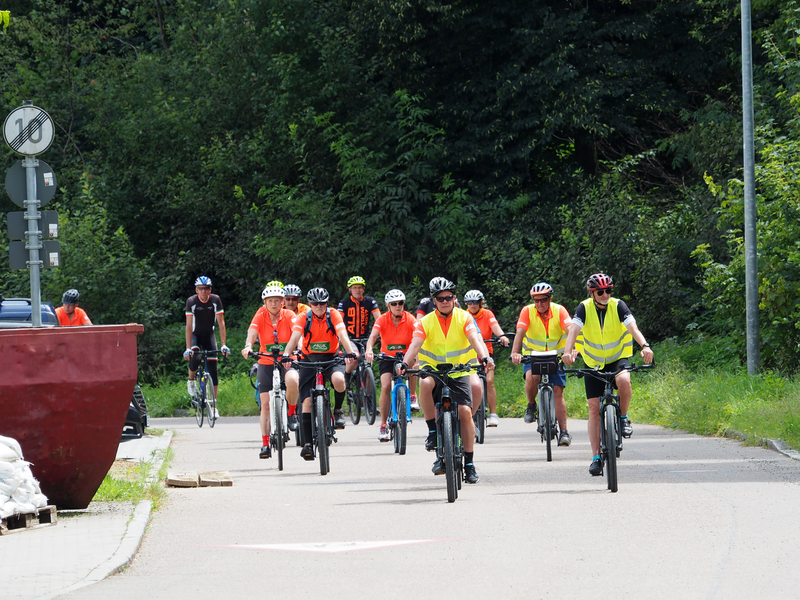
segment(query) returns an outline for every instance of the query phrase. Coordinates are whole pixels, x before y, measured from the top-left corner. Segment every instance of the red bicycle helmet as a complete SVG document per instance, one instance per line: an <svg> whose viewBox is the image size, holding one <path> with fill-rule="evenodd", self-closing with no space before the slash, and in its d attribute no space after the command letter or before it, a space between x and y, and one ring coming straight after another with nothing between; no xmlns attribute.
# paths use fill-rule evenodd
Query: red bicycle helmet
<svg viewBox="0 0 800 600"><path fill-rule="evenodd" d="M588 291L593 291L601 289L613 289L614 286L613 279L609 276L603 273L597 273L592 275L588 278L586 286Z"/></svg>

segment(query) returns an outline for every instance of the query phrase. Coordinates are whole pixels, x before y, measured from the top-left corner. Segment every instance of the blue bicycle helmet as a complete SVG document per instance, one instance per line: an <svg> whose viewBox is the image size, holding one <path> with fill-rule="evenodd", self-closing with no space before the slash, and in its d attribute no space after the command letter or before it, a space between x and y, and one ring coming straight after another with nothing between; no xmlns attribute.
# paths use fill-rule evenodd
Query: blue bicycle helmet
<svg viewBox="0 0 800 600"><path fill-rule="evenodd" d="M199 276L194 283L195 287L204 286L212 286L212 282L210 278L206 276Z"/></svg>

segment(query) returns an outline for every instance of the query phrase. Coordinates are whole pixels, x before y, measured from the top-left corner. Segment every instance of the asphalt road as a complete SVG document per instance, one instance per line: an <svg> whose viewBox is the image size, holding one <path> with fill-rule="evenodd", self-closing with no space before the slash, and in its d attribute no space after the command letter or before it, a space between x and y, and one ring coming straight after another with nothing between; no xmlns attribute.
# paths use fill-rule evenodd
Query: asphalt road
<svg viewBox="0 0 800 600"><path fill-rule="evenodd" d="M800 510L800 463L766 449L745 447L732 440L699 437L634 423L634 436L627 441L619 463L619 493L607 492L605 478L587 474L591 455L584 421L569 421L574 445L556 449L549 464L534 428L518 419L503 419L499 428L488 430L486 444L476 447L475 461L481 480L476 486L464 485L455 504L446 502L445 479L429 473L434 455L423 450L425 426L421 418L410 425L409 454L401 457L377 440L377 426L347 426L331 449L331 473L321 478L316 462L303 462L295 445L289 446L283 473L277 470L277 460L258 460L260 438L256 419L222 418L214 429L198 429L193 419L154 420L154 427L175 429L173 470L230 471L235 486L226 488L170 489L168 503L155 513L137 557L125 572L67 595L68 599L283 598L555 598L620 597L627 598L795 598L800 596Z"/></svg>

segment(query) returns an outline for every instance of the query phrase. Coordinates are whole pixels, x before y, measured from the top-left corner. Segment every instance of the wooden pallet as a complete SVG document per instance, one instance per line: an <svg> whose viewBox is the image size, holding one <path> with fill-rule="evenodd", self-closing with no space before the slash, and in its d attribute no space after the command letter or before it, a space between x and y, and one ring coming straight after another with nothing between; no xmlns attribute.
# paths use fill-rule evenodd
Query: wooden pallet
<svg viewBox="0 0 800 600"><path fill-rule="evenodd" d="M57 524L57 514L55 505L49 505L39 509L34 513L28 513L11 516L0 520L0 535L6 535L23 531L36 529Z"/></svg>

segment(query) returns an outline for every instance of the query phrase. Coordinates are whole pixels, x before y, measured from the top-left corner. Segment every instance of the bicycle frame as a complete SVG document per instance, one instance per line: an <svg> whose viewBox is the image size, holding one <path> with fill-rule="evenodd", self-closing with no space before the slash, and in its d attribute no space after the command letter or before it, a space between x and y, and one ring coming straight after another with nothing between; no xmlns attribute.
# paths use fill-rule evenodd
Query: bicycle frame
<svg viewBox="0 0 800 600"><path fill-rule="evenodd" d="M540 401L540 407L537 425L537 430L540 434L542 442L546 443L546 457L548 462L552 462L552 441L557 436L558 424L555 412L555 392L554 387L549 378L551 374L555 374L558 369L558 353L554 351L545 351L543 352L532 352L527 355L523 356L522 363L531 365L531 373L540 377L537 394Z"/></svg>

